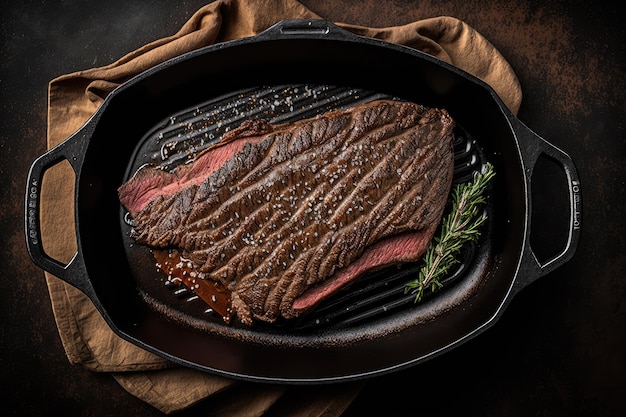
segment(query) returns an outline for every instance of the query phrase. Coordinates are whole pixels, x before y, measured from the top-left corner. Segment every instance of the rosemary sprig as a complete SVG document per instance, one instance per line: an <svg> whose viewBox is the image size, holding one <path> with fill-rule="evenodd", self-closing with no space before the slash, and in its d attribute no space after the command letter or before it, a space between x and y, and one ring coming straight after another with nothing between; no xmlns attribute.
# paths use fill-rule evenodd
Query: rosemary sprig
<svg viewBox="0 0 626 417"><path fill-rule="evenodd" d="M444 276L451 267L459 263L457 256L465 243L476 240L480 235L480 227L485 221L487 217L482 207L486 202L484 191L488 183L495 174L492 164L487 163L481 172L475 174L473 181L456 185L453 190L452 195L451 210L442 223L440 235L431 241L423 258L423 265L420 270L417 278L405 284L405 293L415 293L415 303L419 302L422 298L426 289L430 286L431 291L436 291L442 287L439 279Z"/></svg>

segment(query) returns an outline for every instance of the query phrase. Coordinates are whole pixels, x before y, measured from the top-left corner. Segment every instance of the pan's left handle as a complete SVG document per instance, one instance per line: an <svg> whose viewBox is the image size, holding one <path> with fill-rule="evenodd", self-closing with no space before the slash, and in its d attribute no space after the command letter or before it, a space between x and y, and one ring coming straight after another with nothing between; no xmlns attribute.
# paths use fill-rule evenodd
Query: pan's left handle
<svg viewBox="0 0 626 417"><path fill-rule="evenodd" d="M567 213L556 213L557 216L567 216L568 220L567 234L564 247L557 254L546 260L540 262L532 249L529 238L527 239L518 276L521 280L517 284L518 289L523 288L538 278L551 272L562 265L573 257L578 245L582 229L582 214L581 185L577 170L570 156L560 149L546 141L518 120L514 120L518 125L516 131L519 135L520 148L525 164L525 172L529 186L528 195L530 200L532 194L530 187L533 171L540 156L545 155L557 162L565 175L567 187ZM532 210L532 201L530 209Z"/></svg>
<svg viewBox="0 0 626 417"><path fill-rule="evenodd" d="M85 280L83 272L84 264L79 249L66 265L48 255L42 245L40 218L41 187L44 174L48 169L65 160L69 162L75 173L79 170L83 157L83 144L87 142L85 139L86 131L78 131L72 136L36 159L31 166L28 174L25 203L25 227L27 248L30 257L35 264L44 270L86 292L90 292L83 284Z"/></svg>

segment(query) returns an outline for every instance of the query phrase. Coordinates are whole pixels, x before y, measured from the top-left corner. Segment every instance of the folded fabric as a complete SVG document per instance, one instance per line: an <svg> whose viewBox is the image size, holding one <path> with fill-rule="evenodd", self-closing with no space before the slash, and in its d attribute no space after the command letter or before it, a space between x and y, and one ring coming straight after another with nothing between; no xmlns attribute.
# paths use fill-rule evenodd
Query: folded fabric
<svg viewBox="0 0 626 417"><path fill-rule="evenodd" d="M260 416L270 409L277 415L337 416L343 412L358 393L361 383L342 384L331 389L323 387L307 387L306 391L296 387L240 382L177 366L118 337L107 325L88 298L78 290L46 272L45 274L57 326L68 360L94 371L109 372L127 391L166 413L179 411L201 400L214 401L211 405L216 414L235 416ZM175 56L208 45L257 34L280 20L298 18L315 19L322 18L294 0L217 0L199 9L176 34L150 43L128 54L110 65L76 72L58 77L49 83L48 124L47 144L49 149L64 140L81 127L98 108L109 92L136 74ZM342 27L354 33L412 47L421 50L477 76L492 86L513 113L517 113L521 100L521 91L518 80L508 63L490 42L465 23L452 17L443 16L424 19L399 27L373 28L336 22ZM46 171L41 189L41 216L42 240L48 254L63 262L69 261L76 251L76 244L73 213L74 173L65 161Z"/></svg>

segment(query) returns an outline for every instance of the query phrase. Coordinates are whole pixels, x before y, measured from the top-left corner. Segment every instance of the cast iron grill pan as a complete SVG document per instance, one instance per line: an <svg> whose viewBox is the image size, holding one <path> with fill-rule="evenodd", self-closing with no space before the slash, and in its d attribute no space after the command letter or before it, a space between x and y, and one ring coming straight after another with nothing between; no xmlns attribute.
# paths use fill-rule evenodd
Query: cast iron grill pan
<svg viewBox="0 0 626 417"><path fill-rule="evenodd" d="M294 121L315 116L330 110L341 109L378 99L399 99L383 94L358 88L324 85L293 84L274 86L264 86L233 92L169 116L140 140L126 176L126 181L143 165L150 164L169 171L179 165L192 161L197 154L220 140L223 134L240 125L244 120L262 118L274 124ZM417 276L421 264L417 262L386 268L361 276L358 280L321 303L313 311L298 319L284 320L271 324L255 323L255 331L267 332L284 331L312 334L329 329L336 330L372 321L415 306L415 296L404 291L405 284ZM143 265L135 271L139 289L147 303L173 320L202 329L224 325L222 317L185 285L173 284L164 273L156 270L156 266L144 268L152 259L146 248L135 244L128 237L130 230L125 211L121 214L130 265ZM454 142L455 167L453 185L472 180L474 174L480 170L485 159L477 144L462 127L456 125ZM475 244L469 244L462 250L460 265L442 280L443 291L460 279L471 266L476 250ZM436 295L427 290L423 299ZM234 319L232 326L237 326Z"/></svg>
<svg viewBox="0 0 626 417"><path fill-rule="evenodd" d="M125 340L181 365L234 378L261 382L316 383L347 381L387 373L426 361L474 337L496 322L517 292L567 262L575 253L581 231L581 195L578 174L570 156L538 136L511 113L490 86L469 74L414 49L374 39L357 36L323 20L296 20L280 22L259 35L213 45L187 53L143 72L112 91L85 125L62 143L35 159L28 174L25 204L25 236L29 254L36 265L84 292L113 331ZM465 137L471 153L476 155L477 165L457 159L456 168L469 164L468 175L487 160L494 165L496 175L489 188L488 220L480 242L466 253L465 267L444 289L417 304L399 308L386 315L375 312L391 305L372 301L373 313L346 313L331 300L302 322L249 329L217 322L200 301L165 288L158 275L150 252L131 241L116 190L141 163L156 162L173 166L186 160L221 133L201 119L214 107L224 128L240 123L239 117L266 117L245 104L260 86L305 86L337 90L311 97L290 110L299 94L262 91L278 95L273 116L277 122L333 108L381 97L395 97L448 110L460 127L458 137ZM41 244L40 215L41 186L45 172L60 162L68 162L76 175L73 199L77 250L69 263L53 259ZM561 247L555 253L537 258L531 242L531 223L536 214L532 183L542 183L542 171L534 168L542 158L551 161L560 177L561 198L549 198L564 209L545 213L545 220L566 223ZM168 135L169 147L148 149L150 133ZM367 295L344 301L352 306L372 299L373 291L363 290ZM385 271L387 281L398 273L411 275L409 264L405 269Z"/></svg>

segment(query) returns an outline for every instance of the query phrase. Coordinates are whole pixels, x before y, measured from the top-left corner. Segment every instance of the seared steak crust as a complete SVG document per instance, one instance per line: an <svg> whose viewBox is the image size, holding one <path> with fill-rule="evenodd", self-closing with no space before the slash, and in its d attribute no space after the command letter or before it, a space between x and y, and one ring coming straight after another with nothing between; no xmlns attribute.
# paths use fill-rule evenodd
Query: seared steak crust
<svg viewBox="0 0 626 417"><path fill-rule="evenodd" d="M221 281L232 293L232 309L243 323L252 324L254 318L272 322L281 316L289 318L300 314L293 307L294 301L308 289L333 277L360 258L366 250L388 238L407 233L421 233L429 241L441 218L452 180L453 164L452 137L453 121L445 110L427 108L413 103L385 100L380 100L344 110L333 111L314 118L283 125L270 125L257 121L244 124L229 136L229 140L256 137L199 184L192 184L170 195L158 195L133 217L133 236L139 242L154 248L177 248L206 278ZM394 258L372 262L372 266L393 262ZM384 257L384 250L376 255Z"/></svg>

